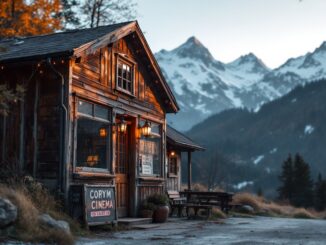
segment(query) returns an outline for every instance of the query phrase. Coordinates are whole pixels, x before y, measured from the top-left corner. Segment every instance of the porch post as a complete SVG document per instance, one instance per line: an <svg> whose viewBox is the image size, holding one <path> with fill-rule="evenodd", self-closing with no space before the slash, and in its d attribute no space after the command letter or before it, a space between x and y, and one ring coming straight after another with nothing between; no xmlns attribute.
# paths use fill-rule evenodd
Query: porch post
<svg viewBox="0 0 326 245"><path fill-rule="evenodd" d="M191 151L188 151L188 190L191 190L192 178L192 170L191 155Z"/></svg>

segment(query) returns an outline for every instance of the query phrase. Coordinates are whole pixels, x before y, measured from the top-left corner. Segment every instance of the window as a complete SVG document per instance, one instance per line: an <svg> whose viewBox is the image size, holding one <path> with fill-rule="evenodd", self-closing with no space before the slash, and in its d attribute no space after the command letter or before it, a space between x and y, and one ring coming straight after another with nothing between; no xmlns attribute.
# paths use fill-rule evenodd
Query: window
<svg viewBox="0 0 326 245"><path fill-rule="evenodd" d="M157 124L152 123L151 125L152 131L156 132L155 133L155 136L151 137L145 137L141 136L139 143L139 154L140 170L140 174L143 175L150 175L161 176L162 163L161 148L162 144L161 131L161 126ZM141 121L140 126L142 126L145 122L145 121Z"/></svg>
<svg viewBox="0 0 326 245"><path fill-rule="evenodd" d="M110 154L110 149L111 131L110 120L111 112L109 108L99 105L80 100L78 102L77 136L77 142L76 167L85 167L103 169L108 169L111 157Z"/></svg>
<svg viewBox="0 0 326 245"><path fill-rule="evenodd" d="M169 175L173 176L177 176L178 174L178 164L177 157L175 156L171 157L173 156L169 157Z"/></svg>
<svg viewBox="0 0 326 245"><path fill-rule="evenodd" d="M119 59L117 61L117 83L116 85L118 90L129 93L130 94L134 94L134 65L131 63L123 61L125 60Z"/></svg>

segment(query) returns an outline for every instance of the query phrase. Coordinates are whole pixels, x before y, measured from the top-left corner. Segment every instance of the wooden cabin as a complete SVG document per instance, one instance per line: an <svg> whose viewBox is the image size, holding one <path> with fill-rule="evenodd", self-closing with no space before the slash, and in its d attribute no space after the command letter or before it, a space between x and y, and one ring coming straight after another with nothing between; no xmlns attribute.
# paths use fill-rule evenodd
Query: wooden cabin
<svg viewBox="0 0 326 245"><path fill-rule="evenodd" d="M102 27L64 32L46 35L4 40L0 41L0 82L13 89L18 83L26 89L22 100L11 104L9 116L1 116L0 128L1 150L1 168L10 170L18 175L31 175L63 199L73 216L80 216L83 212L87 192L83 186L109 186L115 189L115 199L118 217L135 217L140 203L150 194L164 192L166 188L167 170L166 113L175 113L180 109L151 51L137 22L127 22ZM178 179L180 187L180 174L176 171ZM180 152L183 148L175 148L176 152Z"/></svg>
<svg viewBox="0 0 326 245"><path fill-rule="evenodd" d="M181 182L182 178L181 174L182 172L181 165L182 156L181 158L182 153L187 153L187 169L184 171L187 171L187 190L191 190L192 182L192 153L195 151L202 151L206 149L204 148L182 133L178 131L169 125L167 125L167 137L166 135L167 143L167 160L168 164L167 169L166 189L172 191L181 191Z"/></svg>

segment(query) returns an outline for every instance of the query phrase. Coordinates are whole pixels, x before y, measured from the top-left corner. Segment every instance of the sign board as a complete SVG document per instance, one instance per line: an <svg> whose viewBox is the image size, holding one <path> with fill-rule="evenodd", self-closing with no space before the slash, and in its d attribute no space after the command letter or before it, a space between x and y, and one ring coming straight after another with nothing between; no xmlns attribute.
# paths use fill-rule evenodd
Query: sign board
<svg viewBox="0 0 326 245"><path fill-rule="evenodd" d="M140 157L141 165L141 172L142 174L153 175L153 155L147 154L140 154L139 159Z"/></svg>
<svg viewBox="0 0 326 245"><path fill-rule="evenodd" d="M85 220L88 225L97 225L102 224L111 223L117 220L117 215L115 193L115 187L107 185L90 185L84 184L84 200L85 216Z"/></svg>

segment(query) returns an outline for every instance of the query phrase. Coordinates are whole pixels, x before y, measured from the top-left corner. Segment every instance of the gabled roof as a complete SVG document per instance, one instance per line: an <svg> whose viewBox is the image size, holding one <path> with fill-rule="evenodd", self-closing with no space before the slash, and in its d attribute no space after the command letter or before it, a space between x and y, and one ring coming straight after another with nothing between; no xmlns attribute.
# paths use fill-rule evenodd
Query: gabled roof
<svg viewBox="0 0 326 245"><path fill-rule="evenodd" d="M18 60L26 58L30 58L43 56L68 54L72 55L75 49L85 44L95 40L122 27L126 26L133 22L126 22L117 24L95 28L91 28L85 29L62 32L45 35L41 35L22 38L10 39L6 39L0 40L0 61L7 61Z"/></svg>
<svg viewBox="0 0 326 245"><path fill-rule="evenodd" d="M193 151L194 150L205 150L205 148L196 143L188 137L183 134L175 129L168 125L167 126L167 142L173 145L181 148L181 149Z"/></svg>
<svg viewBox="0 0 326 245"><path fill-rule="evenodd" d="M63 56L72 57L77 57L85 53L91 53L132 33L136 33L146 56L148 57L149 63L153 68L153 70L165 93L165 98L164 103L167 104L168 108L167 112L177 112L179 109L177 102L163 75L159 66L137 22L138 21L134 21L93 28L83 29L57 33L13 39L4 39L0 40L0 63L11 62L15 62L27 60L33 60L52 57L59 57Z"/></svg>

